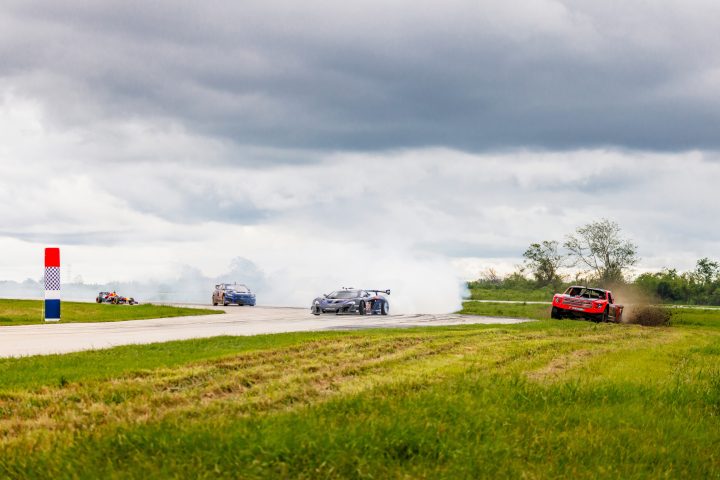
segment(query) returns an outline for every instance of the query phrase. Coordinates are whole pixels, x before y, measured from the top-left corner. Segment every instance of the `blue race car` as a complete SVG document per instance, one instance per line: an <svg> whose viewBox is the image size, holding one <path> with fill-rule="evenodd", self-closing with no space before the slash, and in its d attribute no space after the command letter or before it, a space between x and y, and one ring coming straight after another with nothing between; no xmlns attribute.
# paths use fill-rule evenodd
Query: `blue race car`
<svg viewBox="0 0 720 480"><path fill-rule="evenodd" d="M389 303L385 295L390 295L390 290L368 290L348 288L347 288L324 295L313 300L311 308L311 314L318 315L325 313L340 314L356 314L361 315L372 314L389 315Z"/></svg>
<svg viewBox="0 0 720 480"><path fill-rule="evenodd" d="M231 304L254 306L256 305L256 297L245 284L228 284L224 283L216 285L212 297L212 304L215 305L221 304L225 306Z"/></svg>

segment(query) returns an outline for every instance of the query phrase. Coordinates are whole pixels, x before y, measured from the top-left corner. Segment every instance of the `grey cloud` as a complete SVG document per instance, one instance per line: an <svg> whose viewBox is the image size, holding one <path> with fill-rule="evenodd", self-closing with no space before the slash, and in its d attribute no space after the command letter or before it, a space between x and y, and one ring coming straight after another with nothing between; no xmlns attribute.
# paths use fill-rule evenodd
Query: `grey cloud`
<svg viewBox="0 0 720 480"><path fill-rule="evenodd" d="M84 2L17 2L6 5L2 76L21 93L40 99L59 125L76 124L85 127L134 117L182 124L191 131L251 146L328 150L374 150L441 145L473 151L522 146L553 149L616 146L653 150L714 149L720 145L716 131L720 116L713 88L700 89L690 98L677 86L717 69L717 37L712 19L717 7L699 1L680 4L660 2L666 9L646 6L648 12L633 4L599 6L596 1L564 3L548 0L510 8L496 1L437 4L418 2L379 3L259 2L196 4L121 2L90 5Z"/></svg>
<svg viewBox="0 0 720 480"><path fill-rule="evenodd" d="M424 250L445 255L449 257L471 257L494 258L518 258L527 246L519 241L512 245L500 245L455 241L446 241L444 242L436 242L418 243L416 247L420 250Z"/></svg>
<svg viewBox="0 0 720 480"><path fill-rule="evenodd" d="M36 232L16 231L0 231L0 236L14 238L28 242L46 242L54 244L75 245L98 244L105 244L111 246L120 243L124 243L128 241L128 236L118 232L92 231L80 233L76 232L69 233L53 231L40 231Z"/></svg>

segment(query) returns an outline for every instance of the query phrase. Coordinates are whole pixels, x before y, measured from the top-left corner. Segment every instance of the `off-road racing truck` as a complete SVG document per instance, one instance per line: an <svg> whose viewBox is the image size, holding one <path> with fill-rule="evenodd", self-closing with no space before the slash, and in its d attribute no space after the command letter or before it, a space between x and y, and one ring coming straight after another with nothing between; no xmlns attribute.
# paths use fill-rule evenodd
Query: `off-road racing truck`
<svg viewBox="0 0 720 480"><path fill-rule="evenodd" d="M612 292L603 289L580 286L571 286L566 290L564 294L555 294L553 298L551 313L551 318L556 319L560 319L568 317L575 318L582 318L598 322L614 322L618 323L622 321L623 306L615 304Z"/></svg>

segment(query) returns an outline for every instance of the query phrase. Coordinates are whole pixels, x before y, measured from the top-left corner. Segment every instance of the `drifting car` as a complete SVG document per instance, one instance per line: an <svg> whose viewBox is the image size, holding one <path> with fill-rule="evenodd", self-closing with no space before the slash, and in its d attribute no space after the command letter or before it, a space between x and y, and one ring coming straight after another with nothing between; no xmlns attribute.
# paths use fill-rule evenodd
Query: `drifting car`
<svg viewBox="0 0 720 480"><path fill-rule="evenodd" d="M139 304L133 297L127 297L121 296L117 294L113 291L114 292L99 292L96 298L96 303L122 304L133 305Z"/></svg>
<svg viewBox="0 0 720 480"><path fill-rule="evenodd" d="M350 314L365 315L369 314L376 315L388 315L390 307L388 299L383 295L390 295L390 290L375 290L363 289L343 288L343 289L327 294L321 296L314 299L311 306L311 313L315 315L326 314Z"/></svg>
<svg viewBox="0 0 720 480"><path fill-rule="evenodd" d="M212 295L212 305L216 305L221 304L225 306L232 304L236 304L239 306L249 305L247 306L256 306L256 296L246 285L234 283L235 284L223 283L221 284L217 284Z"/></svg>
<svg viewBox="0 0 720 480"><path fill-rule="evenodd" d="M621 322L624 306L615 304L613 295L611 291L598 288L590 288L582 286L571 286L562 294L555 294L553 298L551 313L551 318L556 319L561 319L567 317L582 318L598 322Z"/></svg>

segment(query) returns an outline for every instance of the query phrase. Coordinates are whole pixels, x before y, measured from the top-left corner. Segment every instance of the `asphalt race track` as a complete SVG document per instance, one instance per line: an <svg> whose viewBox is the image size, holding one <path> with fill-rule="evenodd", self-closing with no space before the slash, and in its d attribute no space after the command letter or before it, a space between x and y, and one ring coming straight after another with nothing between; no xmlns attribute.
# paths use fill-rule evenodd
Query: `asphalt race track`
<svg viewBox="0 0 720 480"><path fill-rule="evenodd" d="M141 344L226 335L240 336L301 331L348 330L373 328L457 325L462 324L509 324L529 321L524 319L455 315L457 314L433 315L428 314L375 316L348 316L324 315L317 317L310 314L309 309L266 307L201 307L226 310L227 314L101 323L66 323L0 327L0 357L14 357L30 355L62 353L85 350L100 349L129 344Z"/></svg>

